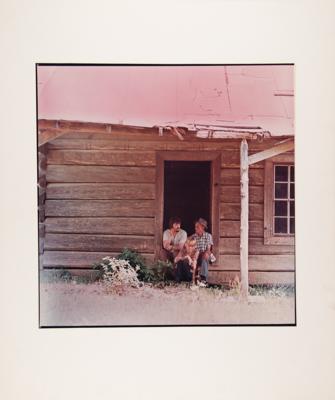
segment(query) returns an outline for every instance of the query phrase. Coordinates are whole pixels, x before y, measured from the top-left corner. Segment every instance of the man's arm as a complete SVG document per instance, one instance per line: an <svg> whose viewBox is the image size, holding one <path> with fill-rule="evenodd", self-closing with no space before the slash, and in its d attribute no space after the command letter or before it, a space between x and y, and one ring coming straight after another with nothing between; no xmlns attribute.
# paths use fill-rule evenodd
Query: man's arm
<svg viewBox="0 0 335 400"><path fill-rule="evenodd" d="M206 260L210 258L209 257L212 251L213 245L213 241L212 236L211 234L207 234L209 235L208 239L208 243L207 248L203 256Z"/></svg>
<svg viewBox="0 0 335 400"><path fill-rule="evenodd" d="M163 247L165 250L170 251L173 249L173 246L171 245L169 240L165 240L164 242L163 240Z"/></svg>
<svg viewBox="0 0 335 400"><path fill-rule="evenodd" d="M173 247L171 244L171 239L169 237L168 233L165 231L163 234L163 248L168 251L171 251Z"/></svg>

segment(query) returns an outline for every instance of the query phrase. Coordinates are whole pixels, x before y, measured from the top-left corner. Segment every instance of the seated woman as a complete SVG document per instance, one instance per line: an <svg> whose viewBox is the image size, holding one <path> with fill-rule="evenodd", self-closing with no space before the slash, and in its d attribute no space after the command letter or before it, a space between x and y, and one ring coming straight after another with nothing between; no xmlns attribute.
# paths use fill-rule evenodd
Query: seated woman
<svg viewBox="0 0 335 400"><path fill-rule="evenodd" d="M186 241L183 247L173 261L176 263L176 270L175 277L177 282L185 281L189 282L192 281L194 285L196 283L197 261L199 254L199 252L196 247L196 240L191 235Z"/></svg>

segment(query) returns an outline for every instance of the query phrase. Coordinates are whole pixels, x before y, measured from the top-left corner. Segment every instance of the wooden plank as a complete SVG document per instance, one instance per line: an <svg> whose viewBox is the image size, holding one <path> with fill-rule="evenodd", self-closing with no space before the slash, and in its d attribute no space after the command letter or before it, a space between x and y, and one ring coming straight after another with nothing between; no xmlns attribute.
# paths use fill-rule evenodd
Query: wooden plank
<svg viewBox="0 0 335 400"><path fill-rule="evenodd" d="M175 142L179 139L169 131L165 130L163 136L159 136L158 128L154 129L147 129L145 128L141 129L126 127L122 130L111 127L110 132L103 132L99 133L91 132L82 132L72 131L68 133L63 137L69 140L113 140L117 141L132 140L151 141L164 142L166 141L171 142ZM185 140L190 141L198 140L192 131L186 134Z"/></svg>
<svg viewBox="0 0 335 400"><path fill-rule="evenodd" d="M57 127L57 123L56 120L40 119L38 121L38 129L42 129L55 128Z"/></svg>
<svg viewBox="0 0 335 400"><path fill-rule="evenodd" d="M158 151L157 154L162 160L167 161L165 160L172 161L211 161L216 162L220 157L222 152L216 151L207 151L203 153L195 152L186 153L183 151L176 151L170 152L162 151ZM215 168L220 172L220 167L221 163ZM217 181L219 181L220 176L219 174L216 178Z"/></svg>
<svg viewBox="0 0 335 400"><path fill-rule="evenodd" d="M221 169L221 185L230 185L228 186L236 185L240 186L240 169L228 168L224 169ZM249 172L249 184L257 186L264 185L264 169L250 169Z"/></svg>
<svg viewBox="0 0 335 400"><path fill-rule="evenodd" d="M240 155L238 149L234 150L222 150L221 153L221 168L239 168L240 166ZM259 162L252 165L251 168L264 168L264 164L263 162Z"/></svg>
<svg viewBox="0 0 335 400"><path fill-rule="evenodd" d="M70 130L75 131L79 131L102 132L106 132L108 129L108 124L104 123L89 122L81 121L80 121L79 121L57 120L57 127L60 129Z"/></svg>
<svg viewBox="0 0 335 400"><path fill-rule="evenodd" d="M155 177L155 168L147 167L125 167L103 166L83 166L61 165L48 165L46 175L48 182L58 182L62 183L69 182L83 182L125 183L154 183Z"/></svg>
<svg viewBox="0 0 335 400"><path fill-rule="evenodd" d="M240 186L223 186L222 184L220 191L220 198L221 202L230 203L239 203L240 201ZM249 202L250 204L257 203L263 204L264 200L264 190L262 186L249 186Z"/></svg>
<svg viewBox="0 0 335 400"><path fill-rule="evenodd" d="M115 217L91 218L57 218L46 218L45 223L45 227L46 233L78 233L101 234L118 234L125 235L129 234L136 235L154 235L154 218L119 218Z"/></svg>
<svg viewBox="0 0 335 400"><path fill-rule="evenodd" d="M46 216L63 217L154 217L154 206L155 202L152 200L89 200L46 200L45 204L46 212Z"/></svg>
<svg viewBox="0 0 335 400"><path fill-rule="evenodd" d="M82 252L60 251L45 251L43 259L43 263L44 268L56 267L61 268L92 268L92 264L97 262L104 257L108 256L115 257L118 253L113 252L109 251L101 252ZM142 253L142 254L150 265L154 260L154 255L150 254Z"/></svg>
<svg viewBox="0 0 335 400"><path fill-rule="evenodd" d="M282 246L274 245L264 245L264 240L261 238L249 238L249 255L272 255L289 254L294 255L295 251L295 247L287 245ZM240 248L240 242L239 238L220 238L220 253L223 254L235 254L235 255L239 254Z"/></svg>
<svg viewBox="0 0 335 400"><path fill-rule="evenodd" d="M218 143L204 141L200 139L192 142L185 141L181 144L180 140L176 139L172 141L162 140L151 141L129 140L81 140L60 138L53 141L49 142L50 149L70 149L93 150L102 150L145 151L154 151L156 150L165 151L169 150L174 151L191 151L218 150L226 148L237 148L236 143L233 142L229 143L222 141Z"/></svg>
<svg viewBox="0 0 335 400"><path fill-rule="evenodd" d="M248 262L249 266L248 271L288 271L286 270L294 271L294 265L295 255L280 254L282 255L249 255ZM220 270L240 270L240 255L224 255L222 254L220 258L220 266L217 268Z"/></svg>
<svg viewBox="0 0 335 400"><path fill-rule="evenodd" d="M241 212L241 204L235 203L221 203L221 212L220 217L221 219L232 220L240 220ZM247 207L249 210L249 218L253 220L262 220L263 222L264 214L263 204L249 204L249 208L247 205Z"/></svg>
<svg viewBox="0 0 335 400"><path fill-rule="evenodd" d="M49 250L86 251L109 251L116 252L121 251L125 247L132 248L138 251L149 253L154 252L154 240L153 236L143 236L121 235L115 235L67 234L46 233L44 249Z"/></svg>
<svg viewBox="0 0 335 400"><path fill-rule="evenodd" d="M48 154L48 164L80 165L93 165L126 166L155 166L155 151L129 152L130 151L91 150L50 150Z"/></svg>
<svg viewBox="0 0 335 400"><path fill-rule="evenodd" d="M67 132L68 131L54 130L40 130L38 134L38 146L42 146L49 142L66 134Z"/></svg>
<svg viewBox="0 0 335 400"><path fill-rule="evenodd" d="M240 236L240 260L241 290L241 295L246 299L248 295L248 284L249 286L248 275L249 270L248 263L248 257L249 253L248 246L249 222L249 178L248 155L248 143L244 138L241 142L240 154L241 164L240 170L241 188L240 222L241 223ZM224 258L220 261L224 264Z"/></svg>
<svg viewBox="0 0 335 400"><path fill-rule="evenodd" d="M294 139L292 138L293 139L288 139L280 142L278 143L274 146L265 150L249 156L248 161L249 165L251 165L272 157L276 156L280 154L288 151L292 151L294 148Z"/></svg>
<svg viewBox="0 0 335 400"><path fill-rule="evenodd" d="M240 236L240 221L238 221L220 220L220 237L232 237L239 238ZM263 238L264 234L264 226L263 221L254 221L250 220L249 223L249 237Z"/></svg>
<svg viewBox="0 0 335 400"><path fill-rule="evenodd" d="M63 137L54 140L48 143L49 149L71 149L94 150L132 150L136 151L149 150L160 150L165 151L169 150L176 151L189 151L196 150L203 151L208 150L212 151L227 150L237 150L238 152L240 140L218 139L219 140L207 139L201 139L199 138L193 141L183 141L182 144L180 140L176 139L172 141L164 140L143 141L137 139L136 134L133 140L117 140L109 139L103 140L89 139L85 140L67 139ZM250 141L250 150L263 150L266 146L270 146L279 141L277 140L266 139L266 143L260 143L257 141Z"/></svg>
<svg viewBox="0 0 335 400"><path fill-rule="evenodd" d="M295 283L294 272L257 272L249 271L249 285L262 284L283 284L292 285ZM240 278L240 274L239 271L217 271L209 270L208 282L212 284L227 284L230 280L234 279L236 275Z"/></svg>
<svg viewBox="0 0 335 400"><path fill-rule="evenodd" d="M153 183L73 183L48 183L46 191L47 199L102 199L130 199L128 200L137 199L155 199L155 187Z"/></svg>

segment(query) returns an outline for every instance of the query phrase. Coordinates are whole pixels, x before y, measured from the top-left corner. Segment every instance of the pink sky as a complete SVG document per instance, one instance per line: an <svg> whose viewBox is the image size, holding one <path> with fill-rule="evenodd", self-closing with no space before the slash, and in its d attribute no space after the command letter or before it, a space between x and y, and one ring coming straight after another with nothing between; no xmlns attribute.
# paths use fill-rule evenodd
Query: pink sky
<svg viewBox="0 0 335 400"><path fill-rule="evenodd" d="M161 125L216 124L229 125L258 126L274 135L294 134L293 118L294 114L293 79L294 67L290 65L251 65L247 66L38 66L38 117L48 119L60 119L148 126Z"/></svg>

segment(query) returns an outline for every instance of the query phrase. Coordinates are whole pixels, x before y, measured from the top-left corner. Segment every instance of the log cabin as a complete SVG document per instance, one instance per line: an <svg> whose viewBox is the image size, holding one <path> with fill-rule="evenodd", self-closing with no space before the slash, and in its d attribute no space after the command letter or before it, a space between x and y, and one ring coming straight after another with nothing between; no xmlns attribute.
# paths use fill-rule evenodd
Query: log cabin
<svg viewBox="0 0 335 400"><path fill-rule="evenodd" d="M182 219L182 226L189 234L193 233L195 218L202 217L207 219L213 237L216 262L210 267L209 282L220 284L239 275L245 291L248 284L293 284L295 280L294 145L293 135L275 136L256 127L194 126L162 126L144 127L60 120L39 119L38 126L39 253L41 270L63 268L73 271L90 271L93 263L105 256L118 254L125 247L132 248L141 253L150 264L161 257L162 235L171 215L179 215Z"/></svg>

